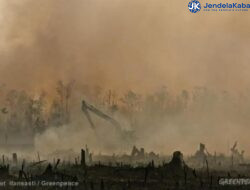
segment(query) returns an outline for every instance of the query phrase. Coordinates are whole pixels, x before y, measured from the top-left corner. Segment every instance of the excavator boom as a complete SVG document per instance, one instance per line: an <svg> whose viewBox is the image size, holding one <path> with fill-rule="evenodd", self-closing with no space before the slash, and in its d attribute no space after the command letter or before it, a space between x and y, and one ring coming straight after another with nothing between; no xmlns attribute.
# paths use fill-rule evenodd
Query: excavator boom
<svg viewBox="0 0 250 190"><path fill-rule="evenodd" d="M100 117L108 121L118 129L121 130L121 126L120 125L116 120L105 114L93 106L87 103L83 100L82 103L82 110L85 114L91 126L91 128L95 129L95 126L88 111L88 110L94 113Z"/></svg>

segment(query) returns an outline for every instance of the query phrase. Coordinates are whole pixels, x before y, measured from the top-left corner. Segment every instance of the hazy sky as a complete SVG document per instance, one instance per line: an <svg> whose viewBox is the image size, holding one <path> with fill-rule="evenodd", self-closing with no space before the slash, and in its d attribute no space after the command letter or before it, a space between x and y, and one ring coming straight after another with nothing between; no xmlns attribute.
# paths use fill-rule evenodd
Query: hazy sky
<svg viewBox="0 0 250 190"><path fill-rule="evenodd" d="M157 86L165 85L172 89L179 89L205 85L212 88L227 89L242 89L249 86L249 58L248 47L250 34L248 24L249 12L200 12L192 15L187 8L188 1L150 0L78 0L72 1L62 0L58 1L50 0L14 0L10 1L2 0L0 6L0 38L1 42L0 47L1 60L0 75L1 80L14 86L30 88L37 88L36 83L40 83L43 86L48 86L51 80L55 80L59 78L68 79L74 78L78 81L97 84L119 88L123 87L147 90Z"/></svg>

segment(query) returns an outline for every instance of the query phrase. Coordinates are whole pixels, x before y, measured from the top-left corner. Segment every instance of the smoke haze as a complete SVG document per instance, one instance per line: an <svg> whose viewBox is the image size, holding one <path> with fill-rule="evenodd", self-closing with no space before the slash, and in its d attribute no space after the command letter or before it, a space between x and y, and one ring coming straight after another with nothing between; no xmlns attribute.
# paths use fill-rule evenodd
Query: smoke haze
<svg viewBox="0 0 250 190"><path fill-rule="evenodd" d="M75 91L72 102L74 123L70 126L64 126L61 130L53 129L36 138L36 143L39 149L46 149L46 142L51 142L55 150L58 146L61 137L69 134L65 138L66 148L70 148L70 142L78 148L88 142L99 151L103 148L114 150L118 147L111 146L116 140L107 142L107 146L102 147L90 129L80 110L81 100L84 96L84 85L95 86L100 86L105 89L112 89L121 94L131 89L145 96L151 94L165 85L172 96L177 96L184 88L191 91L198 86L203 86L211 90L211 94L202 99L198 107L192 104L189 110L171 117L154 118L149 122L146 116L139 115L140 126L137 130L138 144L147 148L167 153L179 148L186 153L191 153L197 148L199 141L207 144L209 150L227 151L228 142L231 146L235 140L239 140L244 150L250 147L248 137L250 120L247 116L250 112L249 90L250 84L249 75L250 67L248 62L250 57L248 51L250 36L250 29L246 24L249 18L248 12L232 12L190 14L187 7L188 1L181 2L166 0L76 0L72 1L62 0L58 1L48 0L1 0L0 5L0 75L1 83L11 88L27 91L34 96L44 90L51 96L55 96L54 88L57 80L70 81L75 80ZM230 94L228 99L221 100L221 93L226 91ZM126 119L120 116L121 122L127 123ZM158 113L157 109L152 111L151 116ZM238 101L243 95L246 100Z"/></svg>

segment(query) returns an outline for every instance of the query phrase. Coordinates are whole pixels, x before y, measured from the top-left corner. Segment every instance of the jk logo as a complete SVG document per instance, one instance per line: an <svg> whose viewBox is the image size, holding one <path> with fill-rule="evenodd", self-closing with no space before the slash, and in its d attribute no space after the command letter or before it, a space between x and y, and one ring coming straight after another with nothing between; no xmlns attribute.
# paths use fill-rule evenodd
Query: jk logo
<svg viewBox="0 0 250 190"><path fill-rule="evenodd" d="M199 11L200 11L201 7L200 2L196 0L191 0L193 1L189 2L188 7L190 12L195 13Z"/></svg>
<svg viewBox="0 0 250 190"><path fill-rule="evenodd" d="M189 7L189 9L200 9L199 6L199 2L198 4L194 3L192 3L192 7Z"/></svg>

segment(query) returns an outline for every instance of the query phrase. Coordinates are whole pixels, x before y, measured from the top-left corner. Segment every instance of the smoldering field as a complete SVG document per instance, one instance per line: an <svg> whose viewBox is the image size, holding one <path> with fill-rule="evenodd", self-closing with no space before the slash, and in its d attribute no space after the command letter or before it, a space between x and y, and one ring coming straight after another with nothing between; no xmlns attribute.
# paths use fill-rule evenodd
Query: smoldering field
<svg viewBox="0 0 250 190"><path fill-rule="evenodd" d="M97 117L92 116L99 134L94 133L81 110L81 100L84 99L117 119L123 127L135 130L136 141L131 143L162 153L167 154L178 148L188 155L193 152L200 142L206 143L208 150L227 153L228 147L238 140L242 149L249 149L249 120L250 106L248 49L249 43L249 27L245 25L249 15L225 13L218 15L207 15L203 13L196 17L186 10L187 2L177 2L158 0L143 1L87 0L66 1L36 0L11 1L3 0L0 4L0 37L1 41L0 50L1 107L7 107L8 115L1 114L1 128L5 129L9 120L14 113L17 120L15 126L34 128L38 117L45 121L45 125L50 127L42 134L36 135L35 140L36 149L45 152L49 152L59 149L67 149L72 148L77 150L87 144L96 152L114 152L121 153L128 150L128 146L122 146L121 140L116 135L109 123ZM70 120L58 127L48 123L54 112L65 110L65 103L61 103L62 97L57 89L59 79L66 85L73 81L68 100L68 105ZM34 115L30 110L34 103L40 101L42 105L38 115ZM112 111L114 104L118 108Z"/></svg>

